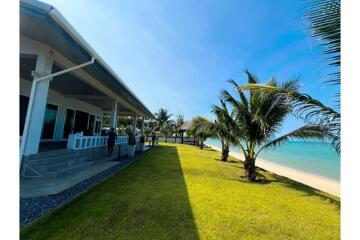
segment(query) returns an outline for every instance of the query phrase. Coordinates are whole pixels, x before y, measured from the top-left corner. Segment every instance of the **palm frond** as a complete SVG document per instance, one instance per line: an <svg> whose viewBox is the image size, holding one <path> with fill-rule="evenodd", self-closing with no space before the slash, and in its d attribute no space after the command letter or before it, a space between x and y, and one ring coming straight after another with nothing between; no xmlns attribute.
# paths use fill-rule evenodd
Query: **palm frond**
<svg viewBox="0 0 360 240"><path fill-rule="evenodd" d="M335 75L332 75L328 83L333 84L340 84L340 72L339 67L341 63L340 51L341 53L341 5L340 0L310 0L305 6L307 12L305 16L309 22L310 35L321 42L319 46L325 47L322 53L326 56L324 61L326 61L330 67L335 67Z"/></svg>
<svg viewBox="0 0 360 240"><path fill-rule="evenodd" d="M341 132L341 114L333 108L325 106L324 104L308 95L308 94L299 93L298 91L278 88L262 84L248 84L243 86L238 86L243 90L258 91L270 93L274 93L280 97L286 97L289 103L292 107L292 111L295 116L303 119L308 122L312 122L317 121L317 124L322 125L327 127L332 134L332 144L336 151L340 153L341 144L341 140L340 136Z"/></svg>
<svg viewBox="0 0 360 240"><path fill-rule="evenodd" d="M300 139L306 141L312 141L323 142L327 140L333 139L333 136L331 132L328 127L320 124L308 124L291 132L277 138L269 142L262 146L258 153L262 150L264 149L273 148L280 145L285 142L292 140L298 140Z"/></svg>
<svg viewBox="0 0 360 240"><path fill-rule="evenodd" d="M282 89L262 84L249 84L238 87L241 89L244 90L257 90L265 92L269 92L278 94L279 96L283 96L287 97L289 101L293 104L294 108L294 114L299 117L303 118L308 121L313 117L316 116L318 117L320 115L323 119L326 118L327 120L334 119L340 119L340 113L332 108L326 106L319 101L311 97L310 95L297 92L292 90Z"/></svg>
<svg viewBox="0 0 360 240"><path fill-rule="evenodd" d="M244 70L248 77L248 83L256 84L258 81L256 76L247 69Z"/></svg>

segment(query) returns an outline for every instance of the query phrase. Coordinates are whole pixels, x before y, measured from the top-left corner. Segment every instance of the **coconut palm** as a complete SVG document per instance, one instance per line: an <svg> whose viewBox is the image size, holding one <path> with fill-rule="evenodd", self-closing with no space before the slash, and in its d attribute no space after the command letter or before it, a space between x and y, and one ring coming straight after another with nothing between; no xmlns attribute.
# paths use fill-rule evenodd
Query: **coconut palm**
<svg viewBox="0 0 360 240"><path fill-rule="evenodd" d="M167 137L169 136L170 132L169 126L167 122L165 122L160 128L160 134L165 137L165 142L167 142Z"/></svg>
<svg viewBox="0 0 360 240"><path fill-rule="evenodd" d="M214 137L214 132L213 132L208 129L203 129L203 125L206 121L210 121L205 118L200 116L199 116L192 118L191 124L187 132L188 134L189 135L194 137L196 141L197 147L198 145L200 149L203 149L204 145L204 141L206 141L206 139L210 137Z"/></svg>
<svg viewBox="0 0 360 240"><path fill-rule="evenodd" d="M175 124L177 128L178 128L183 125L185 121L184 120L184 115L182 114L178 114L177 116L176 114L175 120Z"/></svg>
<svg viewBox="0 0 360 240"><path fill-rule="evenodd" d="M212 135L219 139L221 143L221 161L227 161L229 154L229 149L231 145L237 145L237 139L234 135L231 129L230 123L230 119L233 119L235 111L229 112L227 107L224 101L220 100L222 106L212 105L212 112L216 115L216 120L212 121L205 119L205 118L201 121L196 122L197 126L196 125L197 131L208 131L212 133Z"/></svg>
<svg viewBox="0 0 360 240"><path fill-rule="evenodd" d="M308 124L300 128L279 137L276 136L285 119L291 112L293 108L292 104L284 96L271 92L266 92L255 90L250 90L246 95L235 81L229 81L234 85L235 89L239 96L238 100L227 91L223 90L221 94L222 99L232 105L235 112L235 119L229 119L229 125L234 133L238 138L238 145L244 156L244 166L246 173L246 178L251 181L256 181L256 173L255 162L258 155L262 150L278 146L280 144L293 139L314 140L325 140L331 136L326 127L320 124ZM273 78L265 84L271 86L288 91L295 91L300 87L296 81L287 81L281 84ZM246 70L247 77L250 84L254 84L258 83L256 76Z"/></svg>
<svg viewBox="0 0 360 240"><path fill-rule="evenodd" d="M172 114L170 114L168 109L162 108L161 108L153 115L155 116L155 120L158 122L158 126L164 126L162 125L166 123L170 120L170 116L171 118Z"/></svg>
<svg viewBox="0 0 360 240"><path fill-rule="evenodd" d="M183 114L179 114L175 116L174 129L175 136L177 137L179 132L179 128L183 125L185 121L184 120L184 116Z"/></svg>
<svg viewBox="0 0 360 240"><path fill-rule="evenodd" d="M300 92L295 89L283 89L276 86L272 86L256 83L248 84L243 86L239 86L239 89L245 90L256 91L260 91L275 94L284 98L293 106L292 112L296 117L303 118L307 122L311 123L316 122L326 127L331 133L332 146L338 154L340 154L341 148L341 140L340 136L341 132L341 114L337 111L330 107L324 105L324 104L308 95Z"/></svg>

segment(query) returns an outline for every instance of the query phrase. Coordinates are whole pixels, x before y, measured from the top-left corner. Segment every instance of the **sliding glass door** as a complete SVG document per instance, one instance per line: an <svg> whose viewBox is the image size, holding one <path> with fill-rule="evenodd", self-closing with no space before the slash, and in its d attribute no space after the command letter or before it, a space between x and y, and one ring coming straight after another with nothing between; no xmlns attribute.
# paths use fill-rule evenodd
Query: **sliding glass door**
<svg viewBox="0 0 360 240"><path fill-rule="evenodd" d="M73 133L74 126L75 114L75 110L71 109L66 109L66 114L65 121L64 125L63 138L68 138L69 134Z"/></svg>
<svg viewBox="0 0 360 240"><path fill-rule="evenodd" d="M86 133L87 128L88 124L89 113L88 115L88 113L77 110L75 116L75 118L74 131L72 132L76 133L81 132Z"/></svg>
<svg viewBox="0 0 360 240"><path fill-rule="evenodd" d="M94 115L90 115L89 120L88 126L88 130L87 135L93 135L94 133L95 117Z"/></svg>
<svg viewBox="0 0 360 240"><path fill-rule="evenodd" d="M42 139L52 139L54 135L56 119L58 107L55 105L49 104L48 103L46 107L45 114L43 123L42 134Z"/></svg>

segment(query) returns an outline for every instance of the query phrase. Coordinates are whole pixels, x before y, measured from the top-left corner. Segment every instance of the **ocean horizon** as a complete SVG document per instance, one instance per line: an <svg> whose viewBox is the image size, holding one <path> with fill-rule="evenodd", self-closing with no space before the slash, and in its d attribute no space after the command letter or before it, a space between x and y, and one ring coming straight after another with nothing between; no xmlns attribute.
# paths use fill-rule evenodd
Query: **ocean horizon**
<svg viewBox="0 0 360 240"><path fill-rule="evenodd" d="M258 158L281 165L293 168L294 169L321 176L336 180L340 180L340 156L331 147L331 143L321 143L297 141L290 141L272 149L263 151L259 154ZM221 142L217 139L207 139L204 144L214 145L221 148ZM231 147L229 151L240 153L242 154L241 150L237 147Z"/></svg>

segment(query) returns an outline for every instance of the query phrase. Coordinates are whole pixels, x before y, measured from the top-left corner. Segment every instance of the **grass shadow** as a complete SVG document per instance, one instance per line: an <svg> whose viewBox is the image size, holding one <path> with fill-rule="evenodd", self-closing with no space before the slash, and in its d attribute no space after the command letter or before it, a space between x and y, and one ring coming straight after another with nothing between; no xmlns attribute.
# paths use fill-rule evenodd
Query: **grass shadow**
<svg viewBox="0 0 360 240"><path fill-rule="evenodd" d="M321 191L304 184L282 176L274 174L272 174L272 178L274 178L269 181L272 182L276 182L281 184L282 186L296 190L301 192L304 193L304 196L315 196L321 198L322 200L330 202L332 204L336 205L339 210L341 206L341 204L339 198L330 194Z"/></svg>
<svg viewBox="0 0 360 240"><path fill-rule="evenodd" d="M339 210L341 205L339 198L330 194L321 191L304 184L288 178L283 176L278 175L267 171L264 169L257 167L257 181L252 182L247 180L243 175L236 179L231 179L229 180L237 181L248 184L260 185L264 185L274 183L278 183L285 187L290 188L299 192L303 193L303 196L315 196L321 198L322 200L330 202L332 204L336 205ZM238 168L244 170L243 166L233 165L233 167Z"/></svg>
<svg viewBox="0 0 360 240"><path fill-rule="evenodd" d="M199 238L182 169L179 155L176 146L166 146L160 145L142 156L131 165L67 204L25 228L21 230L21 239L192 239L197 240Z"/></svg>

